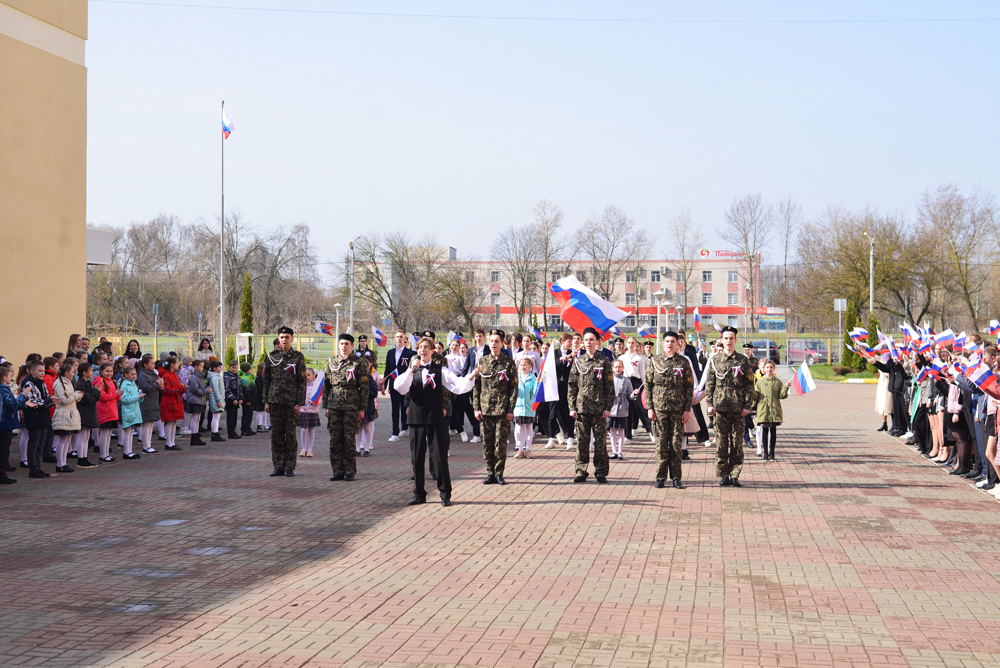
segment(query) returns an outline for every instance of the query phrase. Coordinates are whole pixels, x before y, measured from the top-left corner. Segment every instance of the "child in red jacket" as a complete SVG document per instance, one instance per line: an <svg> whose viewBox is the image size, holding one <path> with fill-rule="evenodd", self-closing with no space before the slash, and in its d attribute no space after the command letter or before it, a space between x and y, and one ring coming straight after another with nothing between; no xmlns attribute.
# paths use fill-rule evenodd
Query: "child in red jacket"
<svg viewBox="0 0 1000 668"><path fill-rule="evenodd" d="M110 454L110 440L112 432L118 425L119 418L118 411L118 402L123 394L117 387L113 379L113 365L106 362L100 365L99 376L94 379L93 384L101 394L97 403L97 411L99 426L99 435L98 444L100 451L99 461L107 463L116 461Z"/></svg>

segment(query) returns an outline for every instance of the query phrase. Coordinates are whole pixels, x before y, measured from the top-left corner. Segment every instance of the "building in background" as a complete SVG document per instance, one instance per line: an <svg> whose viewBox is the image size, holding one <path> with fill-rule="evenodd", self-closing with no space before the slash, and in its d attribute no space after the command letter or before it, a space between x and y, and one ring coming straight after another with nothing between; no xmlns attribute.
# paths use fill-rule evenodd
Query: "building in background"
<svg viewBox="0 0 1000 668"><path fill-rule="evenodd" d="M85 332L87 241L86 215L87 73L84 61L88 11L87 0L0 0L0 242L7 259L4 275L4 312L0 320L0 354L19 362L31 351L47 355L65 348L69 334Z"/></svg>

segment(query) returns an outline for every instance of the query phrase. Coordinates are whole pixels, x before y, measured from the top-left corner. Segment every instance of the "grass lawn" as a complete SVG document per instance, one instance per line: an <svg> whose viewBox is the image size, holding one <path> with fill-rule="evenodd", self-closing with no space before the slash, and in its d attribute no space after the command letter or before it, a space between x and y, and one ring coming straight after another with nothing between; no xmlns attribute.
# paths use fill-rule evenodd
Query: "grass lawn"
<svg viewBox="0 0 1000 668"><path fill-rule="evenodd" d="M854 372L843 376L835 374L831 365L823 364L815 364L809 367L811 375L817 380L833 381L837 382L849 379L877 379L878 375L876 370L872 369L864 372Z"/></svg>

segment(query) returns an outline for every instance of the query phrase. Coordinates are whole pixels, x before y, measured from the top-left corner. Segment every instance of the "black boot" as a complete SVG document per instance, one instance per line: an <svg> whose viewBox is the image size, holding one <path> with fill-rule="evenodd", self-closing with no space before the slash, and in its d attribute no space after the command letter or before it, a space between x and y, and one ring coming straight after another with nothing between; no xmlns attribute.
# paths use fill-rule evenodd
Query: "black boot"
<svg viewBox="0 0 1000 668"><path fill-rule="evenodd" d="M212 442L225 442L226 440L225 438L221 437L221 435L217 432L212 434L211 439Z"/></svg>

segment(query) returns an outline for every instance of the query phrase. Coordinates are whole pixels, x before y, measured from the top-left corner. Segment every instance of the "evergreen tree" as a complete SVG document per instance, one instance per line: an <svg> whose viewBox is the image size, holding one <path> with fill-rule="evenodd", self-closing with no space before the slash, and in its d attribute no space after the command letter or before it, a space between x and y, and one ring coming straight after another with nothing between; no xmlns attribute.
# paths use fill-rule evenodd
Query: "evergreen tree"
<svg viewBox="0 0 1000 668"><path fill-rule="evenodd" d="M853 342L848 334L855 328L858 327L861 323L857 310L852 302L848 301L847 309L844 322L844 355L841 364L847 367L858 370L863 370L865 366L865 360L852 350Z"/></svg>
<svg viewBox="0 0 1000 668"><path fill-rule="evenodd" d="M254 317L253 310L253 294L251 278L249 272L245 271L243 283L241 306L241 315L240 332L253 332L253 321ZM249 344L248 358L253 358L253 341L251 337Z"/></svg>

